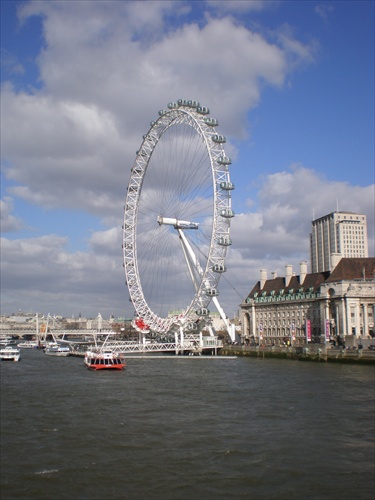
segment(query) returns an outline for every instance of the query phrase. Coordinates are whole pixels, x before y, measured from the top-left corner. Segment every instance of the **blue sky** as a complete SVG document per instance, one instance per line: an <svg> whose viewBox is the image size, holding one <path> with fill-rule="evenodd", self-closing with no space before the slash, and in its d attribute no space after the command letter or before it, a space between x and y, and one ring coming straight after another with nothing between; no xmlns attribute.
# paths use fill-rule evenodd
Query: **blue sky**
<svg viewBox="0 0 375 500"><path fill-rule="evenodd" d="M236 184L232 204L237 215L232 224L232 245L227 259L228 273L220 285L220 302L230 316L258 279L260 267L285 275L285 264L292 264L298 275L300 260L309 260L308 239L313 215L321 216L337 209L367 214L370 256L374 256L374 2L370 1L162 2L59 1L49 2L1 1L1 87L2 313L9 314L20 309L55 314L96 316L99 311L105 316L131 316L133 312L124 283L121 244L122 212L130 166L149 124L168 103L179 98L196 99L207 105L220 124L219 131L228 137L228 150L232 158L231 179Z"/></svg>

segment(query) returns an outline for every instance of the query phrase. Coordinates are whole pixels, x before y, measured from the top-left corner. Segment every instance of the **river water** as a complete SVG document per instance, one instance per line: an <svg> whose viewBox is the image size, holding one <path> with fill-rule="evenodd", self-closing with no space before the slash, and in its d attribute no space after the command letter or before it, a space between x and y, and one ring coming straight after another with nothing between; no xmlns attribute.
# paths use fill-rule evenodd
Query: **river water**
<svg viewBox="0 0 375 500"><path fill-rule="evenodd" d="M44 500L80 499L168 500L291 499L374 500L374 367L254 358L179 357L127 360L127 368L121 372L93 372L84 367L82 357L52 358L37 350L22 350L20 363L1 362L1 499Z"/></svg>

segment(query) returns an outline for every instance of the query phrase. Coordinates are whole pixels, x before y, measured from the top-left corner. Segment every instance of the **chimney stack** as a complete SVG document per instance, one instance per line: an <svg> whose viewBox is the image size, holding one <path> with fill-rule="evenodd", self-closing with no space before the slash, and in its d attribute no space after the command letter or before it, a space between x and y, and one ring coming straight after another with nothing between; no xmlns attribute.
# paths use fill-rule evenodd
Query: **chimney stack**
<svg viewBox="0 0 375 500"><path fill-rule="evenodd" d="M292 265L286 265L285 267L286 271L285 282L285 286L288 286L292 277Z"/></svg>
<svg viewBox="0 0 375 500"><path fill-rule="evenodd" d="M330 263L331 261L330 269L331 273L333 271L340 261L342 257L342 254L340 253L331 253L330 256Z"/></svg>
<svg viewBox="0 0 375 500"><path fill-rule="evenodd" d="M307 274L307 263L306 261L302 261L301 263L300 261L300 280L299 280L301 285L303 284Z"/></svg>
<svg viewBox="0 0 375 500"><path fill-rule="evenodd" d="M275 271L271 273L272 277L272 279L275 279L277 276L277 272Z"/></svg>
<svg viewBox="0 0 375 500"><path fill-rule="evenodd" d="M267 281L267 269L261 269L260 272L260 289L263 289L264 286L266 281Z"/></svg>

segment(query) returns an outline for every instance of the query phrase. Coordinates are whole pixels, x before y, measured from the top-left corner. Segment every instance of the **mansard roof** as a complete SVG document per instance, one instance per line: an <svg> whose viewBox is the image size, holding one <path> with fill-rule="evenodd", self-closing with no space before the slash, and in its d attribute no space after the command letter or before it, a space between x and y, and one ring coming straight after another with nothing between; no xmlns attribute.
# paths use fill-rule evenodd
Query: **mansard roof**
<svg viewBox="0 0 375 500"><path fill-rule="evenodd" d="M314 273L306 274L305 278L302 284L300 282L300 276L292 276L288 285L285 285L285 277L277 277L273 279L266 280L266 281L262 289L260 286L260 281L258 281L250 293L248 297L252 298L257 293L265 293L269 296L273 291L277 296L283 289L284 293L288 293L292 290L296 292L301 290L302 292L317 291L321 285L326 280L329 275L329 272L322 272L320 273Z"/></svg>
<svg viewBox="0 0 375 500"><path fill-rule="evenodd" d="M375 258L342 258L331 274L329 271L323 272L306 274L305 278L302 284L300 282L300 276L293 275L290 280L289 284L285 286L285 277L277 277L272 279L266 280L262 289L259 280L248 295L248 298L253 298L257 295L264 294L268 296L273 294L278 295L282 290L285 295L292 291L295 293L300 291L304 293L309 292L317 292L322 284L326 282L328 283L337 282L345 280L368 279L374 279L375 267Z"/></svg>
<svg viewBox="0 0 375 500"><path fill-rule="evenodd" d="M375 260L374 256L369 258L342 258L339 262L326 281L329 282L337 282L345 280L369 279L374 278L375 268Z"/></svg>

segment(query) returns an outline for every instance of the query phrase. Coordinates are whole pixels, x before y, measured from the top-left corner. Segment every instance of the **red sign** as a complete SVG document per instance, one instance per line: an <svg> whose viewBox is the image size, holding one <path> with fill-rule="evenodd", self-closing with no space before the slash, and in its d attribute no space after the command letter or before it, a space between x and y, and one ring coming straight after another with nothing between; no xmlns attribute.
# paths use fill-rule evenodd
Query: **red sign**
<svg viewBox="0 0 375 500"><path fill-rule="evenodd" d="M307 319L306 318L305 326L306 336L307 342L310 342L312 340L311 327L311 320Z"/></svg>

